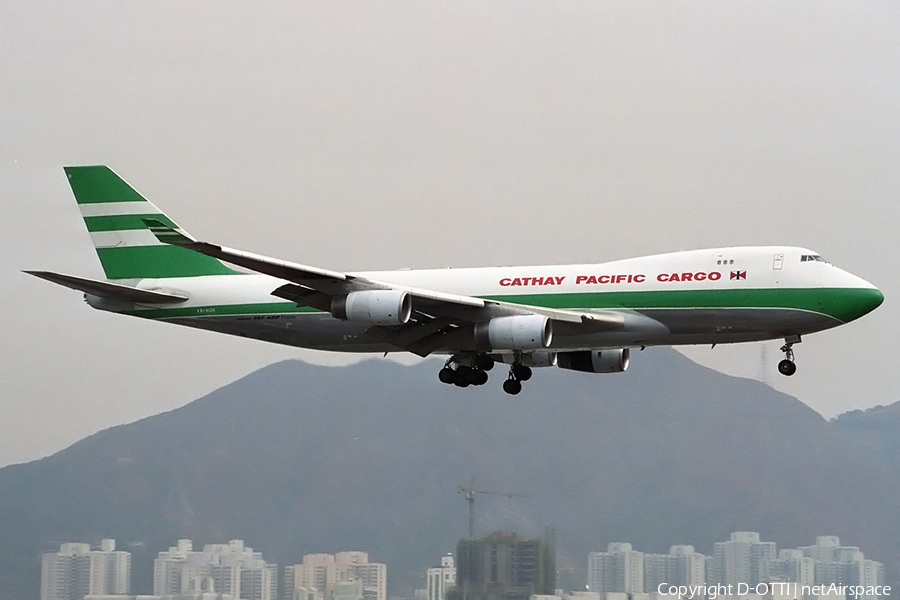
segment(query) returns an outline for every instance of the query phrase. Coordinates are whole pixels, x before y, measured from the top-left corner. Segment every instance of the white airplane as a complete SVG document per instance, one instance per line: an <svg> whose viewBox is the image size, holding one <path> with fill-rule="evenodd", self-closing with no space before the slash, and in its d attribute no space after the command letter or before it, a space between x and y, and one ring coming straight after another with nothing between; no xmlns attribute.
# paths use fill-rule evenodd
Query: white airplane
<svg viewBox="0 0 900 600"><path fill-rule="evenodd" d="M553 366L591 373L623 372L628 366L630 349L661 345L719 344L784 339L779 372L789 376L796 371L792 347L805 335L854 321L881 305L884 294L871 284L824 261L816 252L796 247L739 247L686 251L597 264L415 270L345 273L274 259L196 240L106 166L73 166L64 169L108 280L102 281L44 271L25 272L83 292L88 305L103 310L293 346L341 352L410 352L420 356L450 355L439 374L440 381L462 387L485 384L496 361L511 365L502 389L516 395L535 367Z"/></svg>

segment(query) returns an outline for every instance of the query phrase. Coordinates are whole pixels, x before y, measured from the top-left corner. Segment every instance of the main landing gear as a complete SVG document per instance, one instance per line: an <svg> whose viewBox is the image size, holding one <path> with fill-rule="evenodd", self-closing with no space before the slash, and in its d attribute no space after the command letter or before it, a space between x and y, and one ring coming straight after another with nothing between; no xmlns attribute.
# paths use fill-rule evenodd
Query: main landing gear
<svg viewBox="0 0 900 600"><path fill-rule="evenodd" d="M470 385L481 386L488 382L488 372L494 367L494 359L485 354L480 354L473 357L454 356L448 359L438 376L440 381L446 384L452 384L458 387L466 387Z"/></svg>
<svg viewBox="0 0 900 600"><path fill-rule="evenodd" d="M796 372L797 368L794 359L794 353L792 347L795 343L800 343L801 339L799 335L785 337L785 343L780 349L785 355L785 359L779 362L778 366L778 370L782 375L791 376Z"/></svg>
<svg viewBox="0 0 900 600"><path fill-rule="evenodd" d="M509 374L507 379L503 384L503 390L510 395L516 395L520 393L522 389L522 381L526 381L532 377L532 368L517 362L510 366Z"/></svg>
<svg viewBox="0 0 900 600"><path fill-rule="evenodd" d="M441 382L463 388L471 385L478 386L484 385L488 380L488 372L495 366L494 358L486 354L477 354L475 355L454 355L448 359L438 375ZM514 396L522 391L522 382L530 379L532 375L532 368L522 364L518 359L510 367L508 377L503 383L503 391Z"/></svg>

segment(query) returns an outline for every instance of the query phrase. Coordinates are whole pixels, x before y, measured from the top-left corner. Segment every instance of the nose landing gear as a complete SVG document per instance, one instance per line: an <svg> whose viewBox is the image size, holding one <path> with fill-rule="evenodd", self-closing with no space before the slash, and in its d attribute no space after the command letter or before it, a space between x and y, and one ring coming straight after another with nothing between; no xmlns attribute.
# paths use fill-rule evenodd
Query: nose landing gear
<svg viewBox="0 0 900 600"><path fill-rule="evenodd" d="M795 336L790 336L785 338L785 343L780 349L785 355L785 359L784 359L778 363L778 370L782 375L791 376L796 373L797 367L794 361L794 353L792 347L795 343L801 343L800 335Z"/></svg>

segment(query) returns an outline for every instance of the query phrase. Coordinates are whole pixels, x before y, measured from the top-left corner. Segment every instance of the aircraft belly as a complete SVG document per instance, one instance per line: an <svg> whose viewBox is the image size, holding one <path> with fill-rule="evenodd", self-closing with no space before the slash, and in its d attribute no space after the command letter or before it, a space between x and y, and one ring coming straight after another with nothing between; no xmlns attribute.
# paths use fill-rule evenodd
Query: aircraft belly
<svg viewBox="0 0 900 600"><path fill-rule="evenodd" d="M775 337L794 334L806 334L834 327L841 323L835 319L823 314L802 310L778 308L696 308L692 309L655 309L641 310L642 314L663 324L673 336L686 334L703 335L738 334L738 335L759 334Z"/></svg>
<svg viewBox="0 0 900 600"><path fill-rule="evenodd" d="M397 352L398 348L368 337L365 333L369 326L342 321L323 313L200 317L166 319L170 322L202 329L279 344L320 350L350 352Z"/></svg>
<svg viewBox="0 0 900 600"><path fill-rule="evenodd" d="M792 309L734 308L723 309L649 309L627 314L623 330L592 333L586 332L581 325L564 323L558 325L554 328L553 349L562 350L669 345L719 344L757 341L782 338L791 335L804 335L837 326L841 323L835 319L819 313Z"/></svg>
<svg viewBox="0 0 900 600"><path fill-rule="evenodd" d="M624 312L625 326L619 330L592 331L589 325L556 321L551 349L560 351L602 348L749 342L811 333L839 325L837 320L818 313L788 309L735 308L723 309L651 309ZM279 344L320 350L350 352L399 352L399 348L366 334L368 326L336 319L325 313L287 314L191 317L169 318L168 322ZM455 337L448 346L436 348L435 353L442 354L474 349Z"/></svg>

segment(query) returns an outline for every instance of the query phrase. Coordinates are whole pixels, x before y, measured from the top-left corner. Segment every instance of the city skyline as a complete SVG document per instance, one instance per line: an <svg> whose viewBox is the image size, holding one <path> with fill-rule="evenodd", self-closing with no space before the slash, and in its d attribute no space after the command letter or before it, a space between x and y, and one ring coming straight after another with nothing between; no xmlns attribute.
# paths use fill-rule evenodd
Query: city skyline
<svg viewBox="0 0 900 600"><path fill-rule="evenodd" d="M696 551L692 545L672 544L667 555L636 551L629 542L609 542L605 552L595 551L588 554L585 590L600 593L600 600L620 600L615 594L641 595L655 593L663 587L731 586L789 582L804 586L885 586L885 568L880 562L866 559L861 548L841 545L839 537L830 535L817 536L814 545L779 550L774 543L762 540L757 532L741 531L732 533L728 540L716 542L710 556ZM166 550L159 552L154 562L153 597L176 597L180 600L217 600L208 595L215 594L221 600L387 600L387 564L370 562L367 551L346 551L333 554L306 554L300 563L284 566L280 578L278 566L263 559L263 553L246 546L242 540L203 545L203 551L194 551L192 540L182 539ZM41 600L81 600L85 596L115 600L135 593L130 588L131 553L116 549L116 540L104 538L96 550L84 542L62 542L58 552L43 553L41 580ZM446 595L457 583L457 557L448 553L438 558L438 565L422 572L422 600L448 600ZM479 543L519 544L528 541L510 533L496 532L480 538ZM469 551L463 538L457 551ZM876 600L866 595L863 600Z"/></svg>

